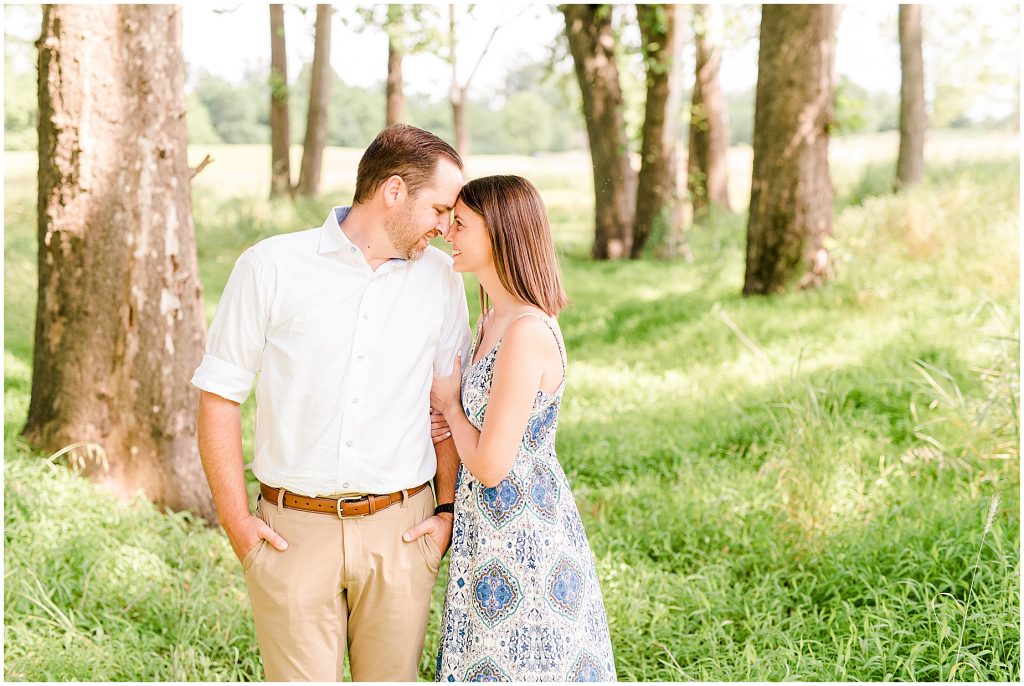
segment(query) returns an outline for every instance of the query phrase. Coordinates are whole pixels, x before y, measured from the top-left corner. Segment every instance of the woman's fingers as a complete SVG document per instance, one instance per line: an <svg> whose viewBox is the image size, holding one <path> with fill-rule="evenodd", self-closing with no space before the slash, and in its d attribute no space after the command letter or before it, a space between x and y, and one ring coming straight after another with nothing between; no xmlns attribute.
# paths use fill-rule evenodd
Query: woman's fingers
<svg viewBox="0 0 1024 686"><path fill-rule="evenodd" d="M430 416L431 428L431 438L433 443L436 444L450 437L450 428L443 415L432 411Z"/></svg>

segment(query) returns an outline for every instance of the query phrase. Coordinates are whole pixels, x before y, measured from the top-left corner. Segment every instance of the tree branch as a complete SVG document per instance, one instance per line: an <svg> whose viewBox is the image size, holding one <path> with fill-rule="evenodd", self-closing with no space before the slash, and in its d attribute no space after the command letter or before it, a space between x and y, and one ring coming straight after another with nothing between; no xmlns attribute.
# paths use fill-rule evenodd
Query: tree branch
<svg viewBox="0 0 1024 686"><path fill-rule="evenodd" d="M195 178L206 166L213 162L213 159L208 153L199 164L195 167L190 169L190 180Z"/></svg>

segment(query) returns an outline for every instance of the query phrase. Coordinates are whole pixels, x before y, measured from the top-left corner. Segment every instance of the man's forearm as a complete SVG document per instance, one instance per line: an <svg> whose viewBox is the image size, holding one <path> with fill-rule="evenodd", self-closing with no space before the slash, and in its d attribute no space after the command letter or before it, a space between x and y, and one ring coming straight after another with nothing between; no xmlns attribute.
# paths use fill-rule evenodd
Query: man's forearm
<svg viewBox="0 0 1024 686"><path fill-rule="evenodd" d="M211 490L220 522L224 526L244 518L250 514L245 484L242 449L240 408L238 404L211 393L203 392L200 399L199 418L199 447L203 465Z"/></svg>
<svg viewBox="0 0 1024 686"><path fill-rule="evenodd" d="M460 461L453 439L449 437L434 446L436 455L437 467L434 483L436 497L438 503L450 503L454 501L456 479Z"/></svg>

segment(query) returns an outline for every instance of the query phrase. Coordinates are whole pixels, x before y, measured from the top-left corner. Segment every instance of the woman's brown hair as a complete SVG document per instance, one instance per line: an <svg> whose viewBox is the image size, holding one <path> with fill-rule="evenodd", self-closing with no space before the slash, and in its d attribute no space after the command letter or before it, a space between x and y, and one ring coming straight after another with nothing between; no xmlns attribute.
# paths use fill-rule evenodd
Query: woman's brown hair
<svg viewBox="0 0 1024 686"><path fill-rule="evenodd" d="M497 175L475 179L463 186L459 197L468 208L482 217L490 240L495 267L501 284L514 295L538 307L551 316L555 316L570 303L564 289L552 239L551 231L544 204L536 188L524 178L512 175ZM482 310L487 306L482 302Z"/></svg>

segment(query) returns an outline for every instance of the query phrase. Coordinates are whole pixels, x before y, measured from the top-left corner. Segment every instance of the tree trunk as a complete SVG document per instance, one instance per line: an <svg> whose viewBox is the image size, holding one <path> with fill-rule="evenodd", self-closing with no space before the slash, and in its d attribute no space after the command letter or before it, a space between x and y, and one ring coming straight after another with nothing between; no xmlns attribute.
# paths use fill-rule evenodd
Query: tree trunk
<svg viewBox="0 0 1024 686"><path fill-rule="evenodd" d="M927 125L924 92L924 76L922 50L921 5L899 5L899 35L902 73L900 119L900 143L897 169L896 190L918 183L923 178L925 133Z"/></svg>
<svg viewBox="0 0 1024 686"><path fill-rule="evenodd" d="M332 10L330 4L318 4L315 25L315 37L314 54L311 71L310 97L299 181L296 190L300 195L311 196L319 192L323 152L327 135L327 116L331 68L330 63L331 16Z"/></svg>
<svg viewBox="0 0 1024 686"><path fill-rule="evenodd" d="M583 113L586 122L593 168L596 219L593 255L595 259L620 259L632 254L632 234L636 205L637 175L630 163L623 111L623 100L615 57L615 39L612 33L610 5L561 5L560 9L565 17L567 37L582 95Z"/></svg>
<svg viewBox="0 0 1024 686"><path fill-rule="evenodd" d="M403 122L405 118L404 112L405 106L403 91L402 66L404 50L404 8L400 5L389 5L387 12L388 58L386 89L386 125Z"/></svg>
<svg viewBox="0 0 1024 686"><path fill-rule="evenodd" d="M834 35L840 9L831 5L763 5L762 12L753 144L753 172L747 234L746 270L743 295L776 293L785 290L797 277L801 288L816 286L831 276L831 259L825 241L832 232L832 193L828 164L829 128L832 116L834 69Z"/></svg>
<svg viewBox="0 0 1024 686"><path fill-rule="evenodd" d="M710 204L729 210L727 159L728 140L725 104L719 80L723 23L722 10L719 6L694 5L694 30L696 41L696 66L690 118L687 172L688 186L695 216L705 214Z"/></svg>
<svg viewBox="0 0 1024 686"><path fill-rule="evenodd" d="M271 46L271 73L270 84L271 102L270 115L272 154L272 178L271 197L285 195L291 193L290 145L287 68L283 8L282 4L270 4Z"/></svg>
<svg viewBox="0 0 1024 686"><path fill-rule="evenodd" d="M188 509L212 521L216 516L198 452L196 424L198 393L187 381L202 357L205 327L191 210L180 8L173 5L44 5L42 34L39 42L38 289L31 401L24 437L36 448L50 452L81 441L98 443L104 450L109 468L91 462L84 471L123 496L141 489L153 501L176 510Z"/></svg>
<svg viewBox="0 0 1024 686"><path fill-rule="evenodd" d="M466 88L460 86L457 76L456 24L455 5L449 4L449 50L451 69L451 84L450 97L453 114L453 125L456 142L456 148L462 158L467 159L469 154L470 140L465 118L465 104Z"/></svg>
<svg viewBox="0 0 1024 686"><path fill-rule="evenodd" d="M452 97L453 120L456 142L456 148L462 158L466 160L470 151L470 140L465 120L465 105L462 91L458 87L454 87Z"/></svg>
<svg viewBox="0 0 1024 686"><path fill-rule="evenodd" d="M664 242L678 243L675 239L681 232L681 211L677 179L678 165L679 111L681 103L682 51L681 33L678 29L679 5L636 5L642 40L646 52L647 92L634 230L631 257L640 257L647 241L654 234L659 234Z"/></svg>

